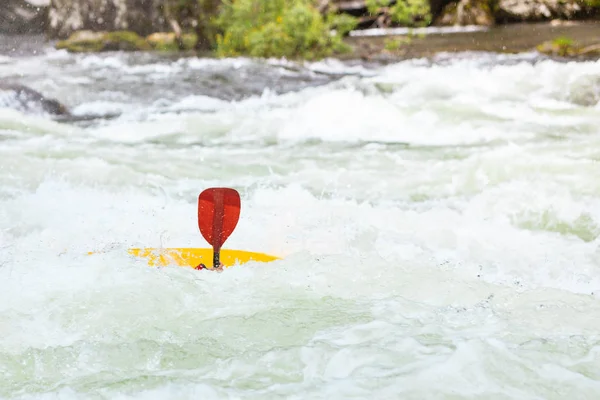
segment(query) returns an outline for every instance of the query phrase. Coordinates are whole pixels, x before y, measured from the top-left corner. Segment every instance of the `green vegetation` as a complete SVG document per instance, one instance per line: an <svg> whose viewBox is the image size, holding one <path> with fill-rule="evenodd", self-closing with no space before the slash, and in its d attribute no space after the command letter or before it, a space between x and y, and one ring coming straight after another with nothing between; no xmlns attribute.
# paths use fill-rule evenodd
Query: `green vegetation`
<svg viewBox="0 0 600 400"><path fill-rule="evenodd" d="M256 57L279 57L316 59L348 50L341 38L356 26L357 19L348 15L335 15L331 13L322 13L316 8L320 0L166 0L162 10L164 16L177 34L167 37L162 34L152 42L154 48L161 50L188 49L190 44L186 41L184 32L194 31L196 40L194 48L215 51L218 56L237 56L246 55Z"/></svg>
<svg viewBox="0 0 600 400"><path fill-rule="evenodd" d="M563 57L571 56L575 55L579 53L579 48L575 42L570 38L562 36L551 41L545 42L537 46L537 50L542 53L552 55Z"/></svg>
<svg viewBox="0 0 600 400"><path fill-rule="evenodd" d="M553 40L552 43L560 52L565 54L566 55L569 51L570 49L574 48L575 44L574 40L570 38L562 36Z"/></svg>
<svg viewBox="0 0 600 400"><path fill-rule="evenodd" d="M393 22L406 26L413 27L420 27L430 25L432 17L428 0L398 0L395 4L391 5L391 0L366 0L368 11L372 14L378 14L387 11L389 14Z"/></svg>
<svg viewBox="0 0 600 400"><path fill-rule="evenodd" d="M217 26L223 31L217 35L217 54L221 56L232 56L247 55L255 57L279 57L316 59L328 56L334 53L347 51L347 46L342 42L342 37L356 26L356 19L346 15L321 14L315 6L315 0L235 0L224 1L224 6L217 20Z"/></svg>
<svg viewBox="0 0 600 400"><path fill-rule="evenodd" d="M210 6L212 0L179 0L164 10L165 14L177 32L158 32L143 38L132 32L125 31L113 32L78 31L67 39L58 43L57 48L66 49L72 52L95 52L117 50L130 51L143 50L174 51L206 48L215 51L218 56L278 57L316 59L349 50L341 38L356 26L357 20L349 15L322 14L314 4L315 0L230 0L223 2L218 14L215 6L209 9L215 15L202 14L203 6ZM199 18L193 28L189 24L190 19ZM185 27L188 32L193 29L194 33L183 33ZM177 21L186 21L185 26Z"/></svg>
<svg viewBox="0 0 600 400"><path fill-rule="evenodd" d="M343 37L357 26L358 19L347 14L337 14L334 2L329 5L322 0L163 0L159 6L160 18L168 25L159 28L170 32L157 32L144 38L130 31L108 32L79 31L55 46L74 52L94 52L118 50L127 51L147 50L164 51L183 51L192 50L212 52L218 56L284 57L288 58L317 59L349 51L350 47L343 42ZM369 13L397 25L413 28L431 25L432 17L429 0L365 0ZM436 18L436 25L493 25L495 13L499 6L499 0L469 0L465 2L448 4ZM548 54L567 56L586 54L590 57L598 53L598 44L581 50L569 38L558 38L538 46L539 51ZM400 50L418 35L409 34L407 38L387 40L384 45L386 50L392 52ZM600 11L600 0L580 0L586 4Z"/></svg>
<svg viewBox="0 0 600 400"><path fill-rule="evenodd" d="M169 0L162 5L162 13L174 32L158 32L143 38L132 32L93 32L85 31L77 32L67 39L58 43L57 48L64 48L74 52L93 52L117 50L131 51L142 50L170 51L191 50L210 50L222 57L249 56L254 57L278 57L310 59L317 59L350 51L349 46L343 42L343 37L357 26L358 19L347 14L336 14L334 8L328 12L318 9L321 0ZM420 26L429 24L431 17L427 0L402 0L386 9L395 22L409 26ZM377 12L389 5L389 0L367 0L370 11ZM403 43L389 43L389 49L399 48Z"/></svg>
<svg viewBox="0 0 600 400"><path fill-rule="evenodd" d="M589 45L584 47L570 38L562 36L556 38L553 40L545 42L537 46L537 50L542 53L554 56L565 57L581 57L596 58L600 57L600 43Z"/></svg>
<svg viewBox="0 0 600 400"><path fill-rule="evenodd" d="M412 42L412 36L407 36L405 37L389 38L385 39L384 46L385 49L392 52L401 49L403 46L408 45Z"/></svg>

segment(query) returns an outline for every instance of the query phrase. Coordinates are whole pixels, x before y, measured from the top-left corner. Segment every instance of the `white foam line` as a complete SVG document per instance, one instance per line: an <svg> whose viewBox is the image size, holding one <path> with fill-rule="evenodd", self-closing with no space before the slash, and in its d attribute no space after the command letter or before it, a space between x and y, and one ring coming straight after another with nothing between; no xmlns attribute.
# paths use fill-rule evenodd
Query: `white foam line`
<svg viewBox="0 0 600 400"><path fill-rule="evenodd" d="M488 31L487 27L473 25L469 26L434 27L420 28L408 28L404 27L396 28L378 28L352 31L348 34L353 37L362 37L385 36L397 35L420 34L434 34L457 33L463 33L483 31Z"/></svg>

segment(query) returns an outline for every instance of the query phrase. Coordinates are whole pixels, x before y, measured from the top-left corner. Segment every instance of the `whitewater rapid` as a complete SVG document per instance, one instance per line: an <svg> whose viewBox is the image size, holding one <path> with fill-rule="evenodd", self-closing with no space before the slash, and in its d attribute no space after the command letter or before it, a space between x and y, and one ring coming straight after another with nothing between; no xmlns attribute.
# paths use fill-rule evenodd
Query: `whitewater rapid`
<svg viewBox="0 0 600 400"><path fill-rule="evenodd" d="M600 101L600 62L561 62L530 54L503 56L484 54L442 55L433 60L412 60L386 65L352 64L332 60L303 64L275 60L172 58L132 54L72 55L42 47L34 53L0 57L0 78L26 84L66 104L82 120L67 121L0 109L0 397L10 399L197 399L346 398L407 399L600 399ZM175 267L151 268L126 253L129 247L205 247L195 220L197 195L208 186L233 186L242 194L242 219L225 247L263 252L284 257L270 264L251 263L216 274Z"/></svg>

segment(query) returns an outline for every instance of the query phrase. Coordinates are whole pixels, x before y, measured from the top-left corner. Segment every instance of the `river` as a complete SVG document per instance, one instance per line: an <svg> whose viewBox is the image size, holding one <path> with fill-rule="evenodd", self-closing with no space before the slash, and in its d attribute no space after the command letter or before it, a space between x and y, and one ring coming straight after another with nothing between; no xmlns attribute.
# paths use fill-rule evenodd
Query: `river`
<svg viewBox="0 0 600 400"><path fill-rule="evenodd" d="M298 64L282 60L206 59L118 53L71 55L36 40L0 38L0 79L30 86L67 104L76 118L64 120L0 109L0 395L9 399L577 399L600 399L600 61L563 62L529 54L462 53L379 65L331 60ZM197 194L210 186L231 186L242 195L242 219L224 247L263 252L284 257L272 263L250 263L215 273L175 267L151 268L126 253L129 247L206 247L196 222Z"/></svg>

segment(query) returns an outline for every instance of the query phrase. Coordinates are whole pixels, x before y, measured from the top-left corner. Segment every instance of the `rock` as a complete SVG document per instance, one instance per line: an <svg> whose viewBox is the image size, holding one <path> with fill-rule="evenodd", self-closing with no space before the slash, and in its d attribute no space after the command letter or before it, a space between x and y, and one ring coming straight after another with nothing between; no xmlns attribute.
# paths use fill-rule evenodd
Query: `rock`
<svg viewBox="0 0 600 400"><path fill-rule="evenodd" d="M56 44L56 49L66 49L72 52L100 51L103 46L102 41L106 33L106 32L79 31L72 34L67 40L61 41Z"/></svg>
<svg viewBox="0 0 600 400"><path fill-rule="evenodd" d="M579 52L573 41L567 38L558 38L551 41L547 41L537 46L536 48L539 52L544 54L563 57L576 55Z"/></svg>
<svg viewBox="0 0 600 400"><path fill-rule="evenodd" d="M536 49L541 53L553 56L566 57L575 57L596 58L600 57L600 43L598 44L582 47L572 40L565 37L560 37L551 41L547 41L537 46Z"/></svg>
<svg viewBox="0 0 600 400"><path fill-rule="evenodd" d="M72 34L68 39L61 41L56 44L56 49L65 49L71 52L91 52L114 51L145 51L153 49L146 40L135 33L127 31L103 32L79 31Z"/></svg>
<svg viewBox="0 0 600 400"><path fill-rule="evenodd" d="M11 34L40 34L45 32L48 13L48 7L51 0L0 0L0 33Z"/></svg>
<svg viewBox="0 0 600 400"><path fill-rule="evenodd" d="M600 58L600 43L597 44L584 47L579 50L579 54L586 57L599 58Z"/></svg>
<svg viewBox="0 0 600 400"><path fill-rule="evenodd" d="M64 39L79 30L106 31L118 31L127 30L145 36L159 30L169 30L169 26L163 15L164 0L52 0L48 15L48 37Z"/></svg>
<svg viewBox="0 0 600 400"><path fill-rule="evenodd" d="M550 25L553 26L573 26L577 24L577 22L558 19L554 19L550 21Z"/></svg>
<svg viewBox="0 0 600 400"><path fill-rule="evenodd" d="M455 0L429 0L430 9L432 17L432 20L435 21L441 14L444 9L445 8L450 4L458 2Z"/></svg>
<svg viewBox="0 0 600 400"><path fill-rule="evenodd" d="M176 34L173 32L157 32L146 37L146 41L151 45L153 49L160 51L176 51L180 50L177 40ZM190 50L194 49L198 37L194 34L183 34L181 37L183 46L183 50Z"/></svg>
<svg viewBox="0 0 600 400"><path fill-rule="evenodd" d="M194 32L198 39L195 41L196 49L207 49L212 47L216 33L214 29L214 21L223 0L53 0L48 15L48 25L47 34L49 38L66 39L75 32L80 31L108 32L121 31L134 32L141 36L147 36L157 32L175 32L178 36L183 36L184 48L188 47L191 36L185 36L184 32ZM169 50L168 41L165 45Z"/></svg>
<svg viewBox="0 0 600 400"><path fill-rule="evenodd" d="M438 17L434 21L434 25L443 26L455 26L478 25L489 26L494 25L495 21L493 10L491 8L489 0L461 0L456 3L451 3L445 6Z"/></svg>
<svg viewBox="0 0 600 400"><path fill-rule="evenodd" d="M341 12L356 15L361 15L367 11L367 6L365 0L335 0L331 1L338 11Z"/></svg>
<svg viewBox="0 0 600 400"><path fill-rule="evenodd" d="M21 112L29 114L40 115L49 114L59 116L69 116L70 114L66 106L54 99L48 98L36 91L24 85L16 84L0 83L0 108L8 108L15 109Z"/></svg>
<svg viewBox="0 0 600 400"><path fill-rule="evenodd" d="M557 19L571 19L581 17L590 12L590 8L586 4L584 0L499 0L496 15L497 22L505 23L516 22L530 22L543 21Z"/></svg>

